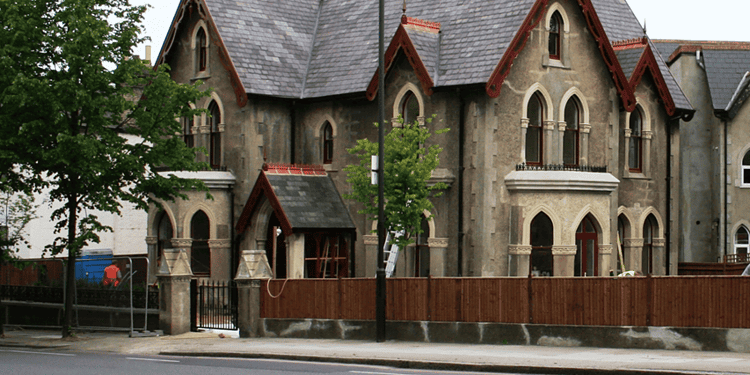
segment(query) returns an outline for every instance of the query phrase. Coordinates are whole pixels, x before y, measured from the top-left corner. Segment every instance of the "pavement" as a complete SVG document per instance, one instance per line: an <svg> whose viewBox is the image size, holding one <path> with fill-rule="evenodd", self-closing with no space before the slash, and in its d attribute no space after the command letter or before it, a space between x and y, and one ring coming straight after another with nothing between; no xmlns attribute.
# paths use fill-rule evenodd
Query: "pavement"
<svg viewBox="0 0 750 375"><path fill-rule="evenodd" d="M411 369L542 374L750 374L750 354L727 352L706 352L671 350L611 349L576 347L445 344L392 341L384 342L322 339L254 338L239 338L236 331L215 331L193 332L172 336L158 336L154 334L136 334L132 337L126 332L78 332L74 338L62 339L58 331L34 330L6 327L5 337L0 338L0 348L22 348L48 351L99 352L132 355L155 355L278 359L379 365Z"/></svg>

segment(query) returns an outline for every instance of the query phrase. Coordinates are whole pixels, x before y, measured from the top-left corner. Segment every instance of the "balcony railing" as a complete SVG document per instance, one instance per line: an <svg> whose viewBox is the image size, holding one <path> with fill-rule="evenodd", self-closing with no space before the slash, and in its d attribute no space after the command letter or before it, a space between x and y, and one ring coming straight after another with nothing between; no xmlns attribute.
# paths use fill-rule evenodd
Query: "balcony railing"
<svg viewBox="0 0 750 375"><path fill-rule="evenodd" d="M576 166L559 164L551 164L531 165L523 163L516 165L516 171L569 171L586 172L603 173L607 173L608 171L606 166L598 166L580 165Z"/></svg>

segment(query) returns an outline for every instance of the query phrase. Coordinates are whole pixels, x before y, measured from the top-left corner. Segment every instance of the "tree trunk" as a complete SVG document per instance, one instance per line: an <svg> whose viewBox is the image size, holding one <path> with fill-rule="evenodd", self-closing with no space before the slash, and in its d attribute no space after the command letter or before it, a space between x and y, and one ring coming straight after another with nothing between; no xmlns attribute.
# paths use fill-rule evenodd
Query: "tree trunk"
<svg viewBox="0 0 750 375"><path fill-rule="evenodd" d="M73 332L73 302L75 295L75 265L78 249L74 248L73 245L76 237L77 215L76 209L77 205L77 195L71 194L68 198L67 204L68 208L68 259L66 281L66 286L64 306L64 320L62 330L62 337L65 338L70 336Z"/></svg>

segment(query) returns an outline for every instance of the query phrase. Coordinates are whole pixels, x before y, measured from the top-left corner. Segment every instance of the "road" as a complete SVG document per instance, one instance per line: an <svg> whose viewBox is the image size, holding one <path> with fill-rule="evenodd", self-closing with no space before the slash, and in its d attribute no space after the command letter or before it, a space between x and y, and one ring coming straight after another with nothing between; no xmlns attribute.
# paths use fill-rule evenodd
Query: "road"
<svg viewBox="0 0 750 375"><path fill-rule="evenodd" d="M304 374L355 375L419 375L428 374L451 375L471 375L479 373L459 372L442 372L431 370L408 370L376 366L273 360L180 357L168 356L133 356L116 354L39 350L0 348L0 373L16 375L33 374L68 374L83 375L124 374L203 375L208 373L217 374L289 375Z"/></svg>

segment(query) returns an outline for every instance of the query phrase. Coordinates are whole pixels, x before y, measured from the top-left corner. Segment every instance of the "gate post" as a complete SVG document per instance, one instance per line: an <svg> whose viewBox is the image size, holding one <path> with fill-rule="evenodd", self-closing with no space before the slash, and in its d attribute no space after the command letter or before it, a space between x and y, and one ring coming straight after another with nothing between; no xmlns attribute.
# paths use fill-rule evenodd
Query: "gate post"
<svg viewBox="0 0 750 375"><path fill-rule="evenodd" d="M165 334L176 335L189 332L191 323L190 292L190 281L193 275L186 252L182 249L165 249L161 265L157 274L159 285L159 296L160 300L159 313L159 325Z"/></svg>
<svg viewBox="0 0 750 375"><path fill-rule="evenodd" d="M272 278L271 269L264 250L244 250L240 257L238 270L235 279L238 289L238 319L237 324L241 338L257 337L261 336L260 292L262 280L267 280Z"/></svg>

